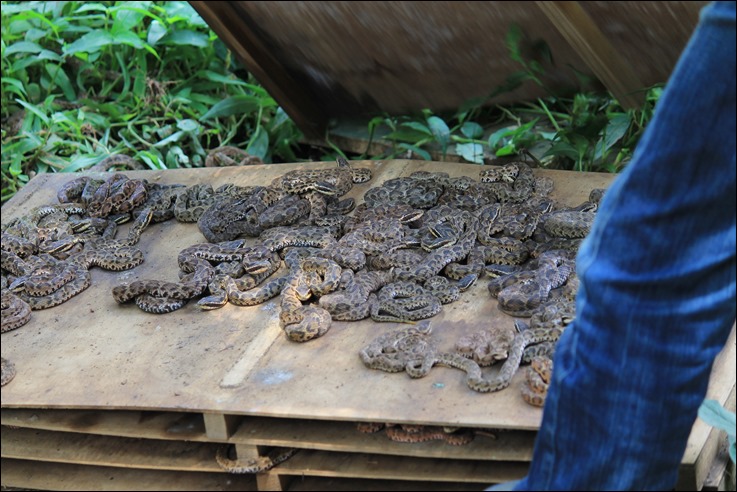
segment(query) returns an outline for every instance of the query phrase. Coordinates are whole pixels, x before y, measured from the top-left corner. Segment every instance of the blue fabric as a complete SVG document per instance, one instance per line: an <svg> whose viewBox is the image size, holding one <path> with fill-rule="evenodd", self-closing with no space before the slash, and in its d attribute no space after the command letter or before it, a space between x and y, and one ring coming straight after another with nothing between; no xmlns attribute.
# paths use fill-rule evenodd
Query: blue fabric
<svg viewBox="0 0 737 492"><path fill-rule="evenodd" d="M705 395L713 361L725 343L735 318L735 208L736 204L735 159L735 2L717 2L703 8L699 24L681 57L632 160L606 193L591 231L578 253L577 269L581 284L577 300L577 317L560 338L554 358L555 367L528 477L512 485L515 490L668 490L674 487L687 439Z"/></svg>

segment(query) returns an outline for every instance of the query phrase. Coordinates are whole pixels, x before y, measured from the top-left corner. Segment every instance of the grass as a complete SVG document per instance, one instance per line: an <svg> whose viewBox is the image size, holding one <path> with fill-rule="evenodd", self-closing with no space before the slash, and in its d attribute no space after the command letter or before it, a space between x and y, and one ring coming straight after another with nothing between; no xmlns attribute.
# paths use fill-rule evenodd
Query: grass
<svg viewBox="0 0 737 492"><path fill-rule="evenodd" d="M124 153L140 160L153 169L203 166L208 149L232 144L270 163L315 159L300 143L302 134L281 108L235 58L186 1L84 2L2 2L2 67L2 203L10 198L37 173L83 171L112 153ZM609 94L582 93L566 97L554 94L536 101L505 107L491 104L495 96L528 81L541 85L546 63L552 56L543 41L534 41L539 57L523 58L520 45L526 36L513 25L506 39L510 57L519 64L520 70L510 75L504 85L448 114L435 114L427 109L417 116L377 116L366 123L370 133L382 126L387 126L393 147L387 154L371 158L387 158L410 150L418 157L430 160L429 147L455 152L469 162L482 163L484 153L503 156L525 152L534 156L543 166L574 170L618 172L628 162L638 138L649 120L662 88L649 88L647 102L640 111L624 111ZM336 148L317 158L327 159L342 151Z"/></svg>
<svg viewBox="0 0 737 492"><path fill-rule="evenodd" d="M83 171L111 153L125 153L141 160L152 169L203 166L208 150L225 144L238 146L268 162L296 161L295 149L301 133L274 100L239 64L187 2L2 2L2 201L6 201L36 173Z"/></svg>

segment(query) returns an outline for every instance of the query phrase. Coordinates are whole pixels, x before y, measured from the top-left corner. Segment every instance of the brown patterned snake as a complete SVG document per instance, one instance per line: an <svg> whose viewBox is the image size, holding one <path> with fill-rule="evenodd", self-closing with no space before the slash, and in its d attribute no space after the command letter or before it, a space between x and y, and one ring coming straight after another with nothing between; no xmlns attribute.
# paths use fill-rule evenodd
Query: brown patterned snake
<svg viewBox="0 0 737 492"><path fill-rule="evenodd" d="M450 428L446 427L425 425L414 425L385 423L357 423L357 429L363 433L374 433L384 429L386 434L389 439L397 442L412 443L417 443L438 440L442 440L447 444L456 446L465 445L473 441L475 434L473 430L469 429Z"/></svg>
<svg viewBox="0 0 737 492"><path fill-rule="evenodd" d="M522 387L521 392L523 400L531 405L540 407L544 406L545 399L552 375L553 366L553 362L551 358L546 356L539 356L532 359L530 367L527 367L525 383Z"/></svg>
<svg viewBox="0 0 737 492"><path fill-rule="evenodd" d="M295 448L278 447L270 449L266 455L244 462L229 457L231 450L230 444L218 447L216 454L216 460L219 466L228 473L240 474L257 473L265 472L290 458L299 450Z"/></svg>
<svg viewBox="0 0 737 492"><path fill-rule="evenodd" d="M0 386L4 386L10 382L14 378L16 374L16 370L14 364L10 361L4 358L0 358L1 367L0 380Z"/></svg>
<svg viewBox="0 0 737 492"><path fill-rule="evenodd" d="M436 364L463 370L467 375L466 381L468 386L475 390L477 386L485 384L478 364L458 354L450 353L440 353L430 339L431 328L429 323L425 323L397 330L390 331L378 337L360 351L359 356L367 367L388 372L398 372L405 371L411 378L420 378L426 376Z"/></svg>
<svg viewBox="0 0 737 492"><path fill-rule="evenodd" d="M515 337L509 352L509 356L502 366L497 376L491 379L474 380L470 382L469 387L475 391L484 392L490 392L502 390L509 385L521 362L526 348L531 345L543 342L556 342L565 328L573 319L575 311L575 304L571 300L556 299L538 308L530 319L530 328L522 329Z"/></svg>
<svg viewBox="0 0 737 492"><path fill-rule="evenodd" d="M31 319L31 309L29 305L19 297L6 288L2 288L1 315L0 332L4 333L8 331L14 330L26 324Z"/></svg>

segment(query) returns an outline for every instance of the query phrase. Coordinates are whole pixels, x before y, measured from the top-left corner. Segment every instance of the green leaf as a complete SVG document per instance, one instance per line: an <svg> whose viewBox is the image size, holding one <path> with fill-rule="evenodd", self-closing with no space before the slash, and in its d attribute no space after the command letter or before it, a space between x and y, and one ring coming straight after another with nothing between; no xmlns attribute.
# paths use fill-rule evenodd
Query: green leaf
<svg viewBox="0 0 737 492"><path fill-rule="evenodd" d="M382 137L389 140L394 140L412 143L416 143L422 141L428 141L428 136L426 133L409 128L405 128L401 129L398 129Z"/></svg>
<svg viewBox="0 0 737 492"><path fill-rule="evenodd" d="M185 119L177 122L177 128L183 131L188 133L192 133L196 132L200 129L200 125L197 121L190 119Z"/></svg>
<svg viewBox="0 0 737 492"><path fill-rule="evenodd" d="M44 67L54 83L60 87L64 93L64 95L68 101L75 101L77 97L71 82L65 72L59 65L48 64Z"/></svg>
<svg viewBox="0 0 737 492"><path fill-rule="evenodd" d="M512 143L510 143L496 151L495 155L499 157L503 156L512 155L516 154L517 152L516 146Z"/></svg>
<svg viewBox="0 0 737 492"><path fill-rule="evenodd" d="M465 160L479 164L484 164L484 153L483 146L479 144L475 143L464 143L462 144L456 144L455 149L457 154L461 155Z"/></svg>
<svg viewBox="0 0 737 492"><path fill-rule="evenodd" d="M113 37L109 32L101 30L96 30L84 35L69 45L64 47L63 51L66 56L81 52L92 53L100 50L105 47L114 43Z"/></svg>
<svg viewBox="0 0 737 492"><path fill-rule="evenodd" d="M461 129L461 133L468 138L473 139L479 139L483 134L483 128L479 124L475 122L467 121L462 125Z"/></svg>
<svg viewBox="0 0 737 492"><path fill-rule="evenodd" d="M259 99L253 96L245 95L238 95L236 96L232 96L219 102L210 108L211 109L200 118L203 120L253 112L260 107Z"/></svg>
<svg viewBox="0 0 737 492"><path fill-rule="evenodd" d="M515 130L510 127L506 127L498 130L494 132L490 135L488 140L488 144L491 149L494 149L502 139L515 133Z"/></svg>
<svg viewBox="0 0 737 492"><path fill-rule="evenodd" d="M64 59L60 55L50 50L44 49L36 56L36 60L50 60L60 62Z"/></svg>
<svg viewBox="0 0 737 492"><path fill-rule="evenodd" d="M147 41L151 46L156 45L156 43L168 33L168 29L164 25L158 21L154 20L150 24L147 36Z"/></svg>
<svg viewBox="0 0 737 492"><path fill-rule="evenodd" d="M427 123L435 139L441 146L444 154L448 144L450 140L450 131L448 125L440 118L436 116L431 116L427 118Z"/></svg>
<svg viewBox="0 0 737 492"><path fill-rule="evenodd" d="M631 115L628 113L616 113L609 121L604 131L604 141L603 143L604 147L603 152L608 150L625 135L631 124Z"/></svg>
<svg viewBox="0 0 737 492"><path fill-rule="evenodd" d="M564 157L574 160L578 159L579 153L573 146L568 143L564 141L560 141L553 144L544 155L543 157L547 156Z"/></svg>
<svg viewBox="0 0 737 492"><path fill-rule="evenodd" d="M117 45L120 44L128 45L138 49L144 48L147 44L134 33L129 31L120 32L114 33L113 38L113 43Z"/></svg>
<svg viewBox="0 0 737 492"><path fill-rule="evenodd" d="M524 62L520 50L520 44L523 37L523 33L519 25L512 23L505 37L505 42L511 59L518 62Z"/></svg>
<svg viewBox="0 0 737 492"><path fill-rule="evenodd" d="M36 106L28 103L19 99L15 99L15 101L25 107L29 111L34 114L46 124L48 125L49 121L49 117L40 109Z"/></svg>
<svg viewBox="0 0 737 492"><path fill-rule="evenodd" d="M10 77L2 77L3 90L5 90L16 93L16 94L24 96L26 95L26 91L23 84L20 80ZM5 84L10 85L14 87L5 87Z"/></svg>
<svg viewBox="0 0 737 492"><path fill-rule="evenodd" d="M115 34L122 32L133 30L136 26L140 25L144 15L153 16L148 10L150 2L126 2L121 5L112 8L111 12L114 16L114 21L111 31Z"/></svg>
<svg viewBox="0 0 737 492"><path fill-rule="evenodd" d="M428 136L432 136L432 131L424 124L419 122L413 121L405 122L400 124L400 126L410 128L424 134Z"/></svg>
<svg viewBox="0 0 737 492"><path fill-rule="evenodd" d="M73 172L77 171L81 169L86 169L96 164L102 160L106 156L92 155L77 155L65 166L60 170L63 172Z"/></svg>
<svg viewBox="0 0 737 492"><path fill-rule="evenodd" d="M88 3L84 2L82 6L77 9L74 13L82 13L90 11L96 11L107 12L108 8L104 4L98 3Z"/></svg>
<svg viewBox="0 0 737 492"><path fill-rule="evenodd" d="M209 37L203 33L184 29L169 32L159 40L158 44L171 45L189 45L201 48L206 48L210 46Z"/></svg>
<svg viewBox="0 0 737 492"><path fill-rule="evenodd" d="M249 154L259 157L263 159L266 155L269 149L269 137L267 132L262 127L258 127L256 132L252 136L246 149Z"/></svg>
<svg viewBox="0 0 737 492"><path fill-rule="evenodd" d="M17 53L38 53L42 51L43 47L35 43L27 41L20 41L10 45L4 52L5 56L8 56Z"/></svg>
<svg viewBox="0 0 737 492"><path fill-rule="evenodd" d="M408 150L418 155L427 161L431 160L431 155L426 151L417 146L405 143L401 143L397 145L397 147L405 150Z"/></svg>
<svg viewBox="0 0 737 492"><path fill-rule="evenodd" d="M172 143L177 142L183 138L187 133L183 131L179 131L172 134L168 137L160 141L153 145L153 147L163 147Z"/></svg>

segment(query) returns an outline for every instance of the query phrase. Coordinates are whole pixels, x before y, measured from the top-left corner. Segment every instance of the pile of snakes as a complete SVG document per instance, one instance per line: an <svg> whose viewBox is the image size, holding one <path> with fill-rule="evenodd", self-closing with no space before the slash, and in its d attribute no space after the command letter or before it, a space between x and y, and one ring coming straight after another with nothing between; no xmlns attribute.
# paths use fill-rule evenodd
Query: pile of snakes
<svg viewBox="0 0 737 492"><path fill-rule="evenodd" d="M89 270L94 267L117 271L134 268L145 260L143 252L135 246L150 224L170 220L196 224L205 240L178 253L179 278L139 280L117 284L111 294L117 303L132 303L145 312L160 314L176 311L195 299L197 308L211 311L227 305L254 306L280 295L279 323L290 341L305 342L326 335L334 320L347 321L369 318L379 322L406 322L409 326L380 337L360 352L361 360L370 368L422 377L436 364L464 369L469 389L486 392L504 389L521 362L534 361L525 400L539 406L550 371L549 357L563 328L573 319L576 287L575 254L592 223L603 190L593 190L589 200L573 208L562 208L549 197L553 184L549 178L537 177L524 161L483 168L478 180L468 177L450 178L447 173L419 171L369 188L370 169L352 167L341 157L334 168L289 171L266 186L161 185L113 171L108 179L78 178L66 182L57 193L58 203L38 207L2 226L2 332L13 330L28 322L33 310L55 307L91 286ZM507 331L490 329L459 339L453 353L438 352L427 326L414 324L437 314L483 276L489 279L488 289L501 310L519 319ZM505 361L497 378L485 379L478 368ZM343 196L356 185L366 187L361 205ZM133 222L126 237L116 237L117 226L129 220ZM3 385L12 379L12 363L3 360Z"/></svg>

